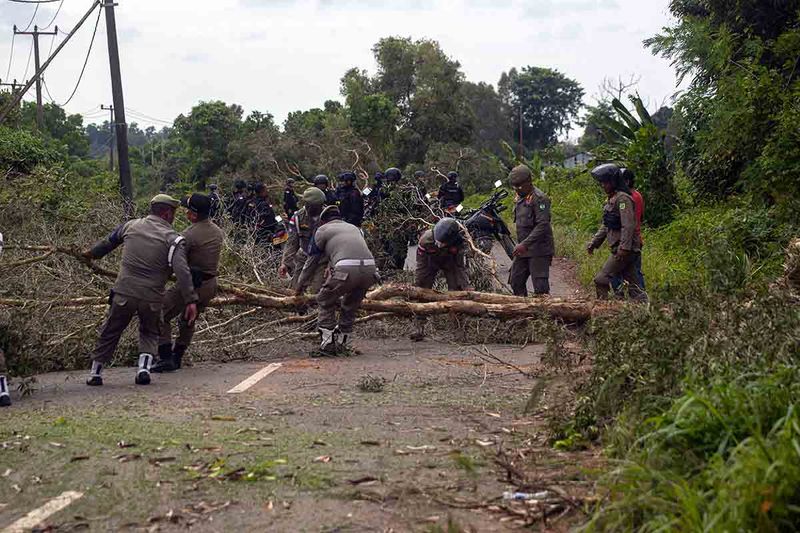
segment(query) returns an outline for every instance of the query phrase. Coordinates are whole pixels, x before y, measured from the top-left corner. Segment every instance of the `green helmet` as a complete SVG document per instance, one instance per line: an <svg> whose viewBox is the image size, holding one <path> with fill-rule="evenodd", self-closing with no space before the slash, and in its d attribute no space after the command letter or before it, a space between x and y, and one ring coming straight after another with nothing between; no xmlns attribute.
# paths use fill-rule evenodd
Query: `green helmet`
<svg viewBox="0 0 800 533"><path fill-rule="evenodd" d="M316 205L323 205L326 201L326 197L324 192L320 189L316 187L308 187L303 193L303 200L305 204Z"/></svg>

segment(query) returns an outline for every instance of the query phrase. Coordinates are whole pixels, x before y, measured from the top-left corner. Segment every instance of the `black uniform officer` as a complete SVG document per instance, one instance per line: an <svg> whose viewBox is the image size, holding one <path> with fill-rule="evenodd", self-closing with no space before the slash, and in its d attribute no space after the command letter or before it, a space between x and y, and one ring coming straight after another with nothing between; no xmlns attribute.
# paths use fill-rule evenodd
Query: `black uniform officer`
<svg viewBox="0 0 800 533"><path fill-rule="evenodd" d="M340 213L343 220L358 227L362 224L364 216L364 202L362 194L354 184L356 180L356 176L353 172L349 171L341 174L336 178L339 185L336 190L336 194L339 206Z"/></svg>

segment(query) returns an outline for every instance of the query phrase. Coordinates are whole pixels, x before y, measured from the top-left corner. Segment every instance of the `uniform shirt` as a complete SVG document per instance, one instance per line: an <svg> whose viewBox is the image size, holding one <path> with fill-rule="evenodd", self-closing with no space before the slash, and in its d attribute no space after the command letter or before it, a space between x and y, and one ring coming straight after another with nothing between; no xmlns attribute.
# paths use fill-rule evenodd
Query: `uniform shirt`
<svg viewBox="0 0 800 533"><path fill-rule="evenodd" d="M244 224L246 221L245 214L247 202L247 197L244 191L235 191L231 196L228 202L228 212L233 222L237 224Z"/></svg>
<svg viewBox="0 0 800 533"><path fill-rule="evenodd" d="M296 212L290 221L288 231L288 239L283 251L282 261L283 265L288 267L294 265L295 259L305 261L311 241L313 235L319 222L319 217L313 217L309 215L305 207L303 207ZM303 268L301 263L298 267Z"/></svg>
<svg viewBox="0 0 800 533"><path fill-rule="evenodd" d="M325 205L337 205L337 196L335 191L330 188L322 189L322 190L325 195L326 199Z"/></svg>
<svg viewBox="0 0 800 533"><path fill-rule="evenodd" d="M283 206L287 217L291 218L298 209L298 197L292 189L287 187L284 192L283 201Z"/></svg>
<svg viewBox="0 0 800 533"><path fill-rule="evenodd" d="M253 210L254 210L255 228L258 234L263 235L272 234L277 227L276 216L273 208L267 197L256 197Z"/></svg>
<svg viewBox="0 0 800 533"><path fill-rule="evenodd" d="M119 226L103 240L93 245L91 252L94 258L100 259L124 243L121 267L113 288L116 294L138 298L149 302L158 303L162 301L165 286L171 273L175 274L183 300L188 303L196 302L198 298L194 290L186 252L185 239L178 234L168 222L155 215L150 215L144 218L131 220Z"/></svg>
<svg viewBox="0 0 800 533"><path fill-rule="evenodd" d="M222 208L221 199L217 192L212 192L208 195L210 203L209 217L216 220L220 214Z"/></svg>
<svg viewBox="0 0 800 533"><path fill-rule="evenodd" d="M604 206L604 223L593 238L590 244L591 249L599 248L606 239L612 251L616 253L618 249L634 252L641 252L641 241L636 229L637 225L635 207L631 196L621 191L617 191L609 198ZM607 221L612 221L610 228Z"/></svg>
<svg viewBox="0 0 800 533"><path fill-rule="evenodd" d="M551 202L545 193L534 186L532 193L526 197L517 199L514 209L514 216L517 232L518 242L526 246L527 251L519 257L540 257L553 256L555 252L554 241L551 223Z"/></svg>
<svg viewBox="0 0 800 533"><path fill-rule="evenodd" d="M448 181L441 186L439 190L438 196L441 206L446 209L450 207L457 206L464 200L464 193L462 188L459 183Z"/></svg>
<svg viewBox="0 0 800 533"><path fill-rule="evenodd" d="M364 215L364 203L361 191L355 187L342 185L337 188L336 193L339 205L339 209L343 220L349 223L360 227L363 221Z"/></svg>
<svg viewBox="0 0 800 533"><path fill-rule="evenodd" d="M305 288L313 277L319 264L323 259L327 258L334 269L338 262L346 259L355 260L375 260L366 243L360 229L341 220L332 220L317 228L312 238L309 250L309 256L305 263L298 282L298 288Z"/></svg>
<svg viewBox="0 0 800 533"><path fill-rule="evenodd" d="M191 271L200 273L208 277L216 277L218 273L219 260L223 244L223 231L208 218L193 224L182 233L186 241L186 252L189 266Z"/></svg>

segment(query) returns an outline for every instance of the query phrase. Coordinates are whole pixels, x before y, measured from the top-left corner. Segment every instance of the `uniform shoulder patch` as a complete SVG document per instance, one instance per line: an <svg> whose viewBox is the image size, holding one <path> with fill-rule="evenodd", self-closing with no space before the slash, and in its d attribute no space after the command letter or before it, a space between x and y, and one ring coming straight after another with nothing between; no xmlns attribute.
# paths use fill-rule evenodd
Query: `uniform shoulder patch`
<svg viewBox="0 0 800 533"><path fill-rule="evenodd" d="M545 203L541 203L540 202L539 207L541 210L546 210L547 207Z"/></svg>
<svg viewBox="0 0 800 533"><path fill-rule="evenodd" d="M626 209L626 204L623 200L619 205L620 210L622 210Z"/></svg>

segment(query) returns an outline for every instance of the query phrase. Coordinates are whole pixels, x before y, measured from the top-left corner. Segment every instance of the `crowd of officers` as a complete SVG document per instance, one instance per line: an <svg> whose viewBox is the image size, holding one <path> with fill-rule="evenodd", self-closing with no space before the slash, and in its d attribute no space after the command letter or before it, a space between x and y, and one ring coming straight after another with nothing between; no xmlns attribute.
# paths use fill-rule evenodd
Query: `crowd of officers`
<svg viewBox="0 0 800 533"><path fill-rule="evenodd" d="M221 201L215 186L209 195L195 193L181 200L162 193L151 199L149 215L123 223L82 254L87 261L98 260L122 246L121 267L109 298L109 310L93 351L89 386L103 386L103 368L111 362L121 336L134 317L138 319L140 353L134 383L144 385L151 383L151 373L178 371L192 339L195 321L216 294L218 269L224 236L216 221L226 203L230 218L252 210L257 221L263 211L275 216L262 183L252 187L253 194L246 194L247 187L239 181L229 203ZM318 302L319 355L335 355L348 350L358 310L369 288L380 280L375 260L359 227L363 219L364 200L355 186L355 175L349 172L339 175L339 186L334 193L322 175L297 198L290 180L284 192L284 209L290 218L289 237L279 269L280 276L290 276L294 295L300 296L310 289ZM626 287L632 300L646 300L641 269L641 224L645 201L633 187L633 173L609 163L591 171L607 195L601 227L587 246L590 255L607 240L612 253L595 279L598 298L608 298L612 288L619 297ZM554 253L550 198L533 184L531 170L519 165L508 176L517 195L513 211L519 241L514 250L510 281L515 295L527 296L529 279L536 295L550 294L549 273ZM454 218L445 216L418 236L415 286L431 289L441 273L450 291L471 290L467 264L468 231ZM3 353L0 349L0 406L10 405ZM181 235L172 227L177 211L182 206L191 225ZM458 178L449 176L444 197L461 203L464 194L451 185ZM425 339L425 319L418 318L412 340ZM389 169L383 177L400 180L399 169ZM367 198L377 190L380 199L381 183L379 179ZM166 284L173 274L176 281L167 291ZM179 329L173 337L173 322Z"/></svg>

